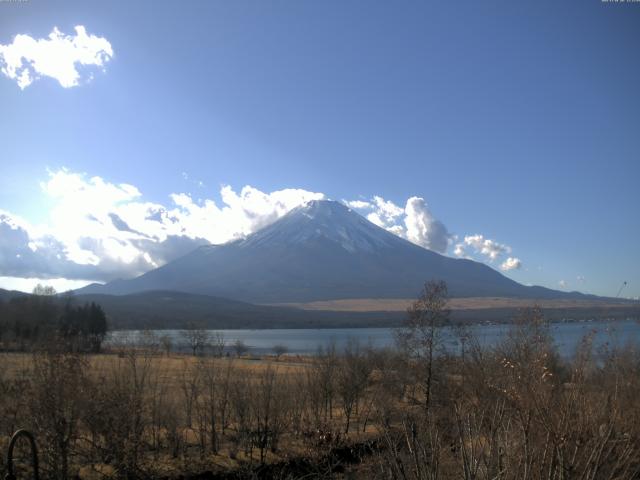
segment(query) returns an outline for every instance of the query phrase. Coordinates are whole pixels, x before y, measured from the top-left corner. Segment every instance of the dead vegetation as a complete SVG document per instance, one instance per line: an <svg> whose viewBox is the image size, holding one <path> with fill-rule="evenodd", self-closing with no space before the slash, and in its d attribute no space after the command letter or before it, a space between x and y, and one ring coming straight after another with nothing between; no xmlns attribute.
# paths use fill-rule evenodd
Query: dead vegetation
<svg viewBox="0 0 640 480"><path fill-rule="evenodd" d="M124 348L111 354L87 355L59 350L53 347L28 354L0 354L0 447L4 451L11 433L19 427L33 430L40 446L43 478L174 478L210 472L206 478L325 478L456 479L634 479L640 475L640 354L637 347L594 349L588 336L572 360L559 359L539 309L525 310L502 342L492 348L481 348L467 332L459 330L460 349L455 355L441 350L437 328L447 320L446 288L429 284L420 300L413 305L397 351L376 351L351 342L343 353L329 347L311 358L295 358L279 355L259 361L232 357L171 355L162 341L150 341L144 349Z"/></svg>

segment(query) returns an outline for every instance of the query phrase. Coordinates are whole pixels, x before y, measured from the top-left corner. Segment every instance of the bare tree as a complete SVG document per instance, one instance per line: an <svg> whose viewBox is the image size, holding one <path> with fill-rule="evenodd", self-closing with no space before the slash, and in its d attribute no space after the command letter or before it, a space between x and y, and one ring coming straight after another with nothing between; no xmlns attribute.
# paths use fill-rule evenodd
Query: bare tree
<svg viewBox="0 0 640 480"><path fill-rule="evenodd" d="M157 334L151 330L145 329L140 332L137 339L139 346L150 353L155 353L159 349L160 345L160 340Z"/></svg>
<svg viewBox="0 0 640 480"><path fill-rule="evenodd" d="M214 357L223 357L226 346L226 340L222 332L216 332L210 339L211 345L213 352L212 352Z"/></svg>
<svg viewBox="0 0 640 480"><path fill-rule="evenodd" d="M357 412L359 403L362 396L367 385L370 372L369 363L363 354L357 341L350 338L340 361L337 373L337 390L342 402L342 407L345 419L345 426L344 433L348 435L353 413Z"/></svg>
<svg viewBox="0 0 640 480"><path fill-rule="evenodd" d="M396 332L397 341L401 348L405 350L409 357L415 361L418 377L417 382L423 391L423 403L425 411L429 410L432 398L434 356L441 343L440 327L448 324L450 312L447 307L448 295L446 283L442 281L430 281L425 284L419 298L407 309L407 318L403 327Z"/></svg>
<svg viewBox="0 0 640 480"><path fill-rule="evenodd" d="M230 381L233 373L233 362L229 360L221 360L215 357L207 357L199 360L197 364L199 383L199 389L194 399L198 420L198 430L197 434L202 453L204 453L208 444L212 453L217 454L228 422L227 416L228 410Z"/></svg>
<svg viewBox="0 0 640 480"><path fill-rule="evenodd" d="M269 367L260 374L251 391L250 403L251 407L251 438L252 446L258 447L261 463L265 462L267 448L274 452L277 451L279 438L284 427L284 423L286 407L286 397L284 387L277 372Z"/></svg>
<svg viewBox="0 0 640 480"><path fill-rule="evenodd" d="M202 374L202 370L197 363L193 363L185 358L181 374L180 389L182 393L182 402L185 414L185 424L190 428L192 427L193 419L193 413L197 405L197 401L201 387L200 375Z"/></svg>
<svg viewBox="0 0 640 480"><path fill-rule="evenodd" d="M160 343L164 352L166 356L170 355L173 348L173 340L171 336L167 334L165 334L160 337Z"/></svg>
<svg viewBox="0 0 640 480"><path fill-rule="evenodd" d="M84 417L84 424L90 435L92 448L98 461L112 465L118 478L138 478L147 476L143 466L143 459L148 447L145 434L149 427L149 386L153 368L152 361L154 357L147 352L141 354L132 348L122 357L112 358L109 367L104 374L94 380L92 388L92 401L88 402Z"/></svg>
<svg viewBox="0 0 640 480"><path fill-rule="evenodd" d="M277 344L272 347L273 354L274 353L278 359L283 355L287 353L288 353L288 348L286 345L282 344Z"/></svg>
<svg viewBox="0 0 640 480"><path fill-rule="evenodd" d="M324 423L333 416L333 404L336 391L336 372L339 360L336 350L335 343L331 342L326 349L320 347L314 365L314 376L317 383L316 386L322 398L323 420Z"/></svg>
<svg viewBox="0 0 640 480"><path fill-rule="evenodd" d="M186 329L181 331L181 335L187 345L191 350L193 355L196 356L203 353L205 349L210 343L210 336L208 331L193 324L189 324Z"/></svg>
<svg viewBox="0 0 640 480"><path fill-rule="evenodd" d="M234 342L233 347L234 350L237 356L240 357L246 354L249 350L249 347L241 340L239 339Z"/></svg>
<svg viewBox="0 0 640 480"><path fill-rule="evenodd" d="M54 351L35 355L34 360L32 387L29 398L31 414L38 434L42 440L40 446L50 478L65 480L69 477L70 459L75 441L79 434L79 420L82 414L87 380L85 374L87 364L79 355L59 353Z"/></svg>

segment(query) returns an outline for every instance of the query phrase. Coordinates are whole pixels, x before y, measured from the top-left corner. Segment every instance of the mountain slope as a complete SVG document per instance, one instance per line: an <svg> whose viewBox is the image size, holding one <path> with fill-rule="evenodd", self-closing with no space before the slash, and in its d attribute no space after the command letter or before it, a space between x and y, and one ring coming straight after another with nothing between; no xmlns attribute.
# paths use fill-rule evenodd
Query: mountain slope
<svg viewBox="0 0 640 480"><path fill-rule="evenodd" d="M76 296L75 301L80 304L87 302L94 302L102 306L107 314L111 329L145 329L183 328L193 325L214 329L227 328L320 328L376 326L398 326L404 316L404 312L342 312L324 311L310 312L294 308L261 305L257 305L216 297L171 291L148 291L127 295L84 294Z"/></svg>
<svg viewBox="0 0 640 480"><path fill-rule="evenodd" d="M489 296L532 298L559 298L582 295L555 291L539 287L525 287L483 264L469 260L449 258L417 246L380 228L338 202L314 201L292 211L269 226L244 239L220 245L202 247L164 266L131 280L119 280L102 286L90 285L77 293L127 294L152 290L170 290L223 297L256 303L303 302L318 300L356 298L414 298L426 280L441 279L447 282L452 297Z"/></svg>
<svg viewBox="0 0 640 480"><path fill-rule="evenodd" d="M406 315L404 305L400 308L392 307L397 301L380 300L377 308L345 309L340 300L327 303L335 304L329 308L300 309L293 306L275 306L257 305L216 297L172 291L147 291L126 295L84 294L75 296L72 300L78 306L92 301L102 306L106 313L110 329L174 329L187 328L191 325L212 329L261 328L344 328L367 327L393 327L401 325ZM622 301L608 302L601 299L587 300L553 300L540 303L544 308L546 318L553 320L577 318L639 318L640 308L637 302ZM451 300L452 320L456 322L505 322L515 318L522 303L529 305L526 299L487 299L455 299ZM0 290L0 294L6 302L11 298L29 298L30 294ZM65 295L56 297L54 301L66 303L68 299ZM2 308L0 308L0 323L2 323ZM353 302L343 301L348 305Z"/></svg>
<svg viewBox="0 0 640 480"><path fill-rule="evenodd" d="M0 287L0 301L8 301L13 298L27 296L28 294L18 291L1 289Z"/></svg>

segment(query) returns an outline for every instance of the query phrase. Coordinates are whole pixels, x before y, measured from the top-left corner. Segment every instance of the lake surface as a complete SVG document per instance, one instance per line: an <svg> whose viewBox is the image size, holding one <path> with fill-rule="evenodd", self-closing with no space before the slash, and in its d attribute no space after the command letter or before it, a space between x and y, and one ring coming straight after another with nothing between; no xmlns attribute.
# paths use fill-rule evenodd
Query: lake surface
<svg viewBox="0 0 640 480"><path fill-rule="evenodd" d="M222 334L230 351L234 342L241 341L249 347L249 353L257 355L272 353L274 345L284 345L290 354L315 354L320 346L324 348L334 343L338 350L343 349L351 339L355 339L363 346L370 345L377 348L394 346L394 329L386 328L346 328L342 329L272 329L250 330L210 330L211 335ZM607 344L620 347L630 344L640 344L640 322L631 319L627 320L570 322L550 324L550 330L561 356L572 356L584 336L591 332L595 332L594 343L595 347ZM482 346L491 346L502 340L511 327L507 324L471 325L470 330ZM113 331L109 337L106 344L128 343L141 344L145 335L140 331ZM158 337L166 335L170 337L175 350L184 350L186 342L181 330L160 330L151 332ZM449 349L459 349L459 344L457 338L450 329L444 329L444 341Z"/></svg>

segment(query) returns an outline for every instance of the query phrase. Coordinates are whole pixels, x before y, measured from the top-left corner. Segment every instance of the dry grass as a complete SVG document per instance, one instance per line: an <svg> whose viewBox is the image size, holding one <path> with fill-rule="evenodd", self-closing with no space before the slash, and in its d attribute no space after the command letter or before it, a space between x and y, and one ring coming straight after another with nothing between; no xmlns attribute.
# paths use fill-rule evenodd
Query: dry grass
<svg viewBox="0 0 640 480"><path fill-rule="evenodd" d="M361 298L363 299L347 299L320 301L301 303L282 303L274 305L294 307L306 310L329 311L370 312L380 311L395 312L405 311L416 300L403 298L391 299ZM453 310L476 310L502 308L525 308L531 305L532 299L525 299L494 297L469 297L465 298L453 298L449 300L449 308ZM558 309L587 308L608 308L629 306L629 301L608 299L604 300L590 299L554 299L550 300L540 300L536 302L541 308Z"/></svg>
<svg viewBox="0 0 640 480"><path fill-rule="evenodd" d="M261 463L256 446L250 449L237 445L234 438L241 435L238 420L233 418L233 402L259 404L260 400L258 392L271 371L277 378L274 392L278 401L270 407L274 414L284 415L289 396L305 395L302 383L313 367L314 358L300 356L224 357L218 358L176 354L166 355L158 352L131 349L98 354L81 354L87 376L96 385L121 385L119 378L126 384L142 380L144 374L144 417L150 416L150 402L159 402L170 410L169 415L175 418L175 433L180 438L177 457L168 446L170 433L165 422L160 426L163 449L159 453L152 447L151 420L147 417L142 442L145 446L138 462L143 469L161 477L177 477L186 473L196 473L207 470L221 471L238 470ZM203 373L208 367L221 371L231 370L229 388L248 386L237 400L230 396L229 417L226 434L220 434L219 450L215 453L201 446L200 416L204 414L201 397L207 393ZM295 457L311 457L331 448L332 444L323 445L322 449L312 448L320 434L312 429L311 437L284 426L277 451L266 449L264 463L279 463ZM41 354L0 352L0 385L23 384L37 385L36 364ZM5 451L11 431L23 427L37 431L26 408L30 404L29 394L13 391L14 399L0 398L0 409L11 410L9 403L15 402L18 407L16 423L0 432L0 451ZM71 469L84 479L95 480L119 476L112 464L96 461L78 460L73 462ZM192 423L185 418L185 389L197 384L199 401L194 399ZM331 425L326 427L332 432L342 431L343 410L336 404L330 411ZM349 437L354 442L374 437L376 433L375 426L370 424L363 429L354 428ZM104 391L96 390L98 398L90 395L90 401L102 403L112 390L108 386ZM78 439L76 450L91 449L90 445ZM80 430L78 438L90 436L89 432ZM133 412L124 410L122 416L131 416ZM136 363L139 370L137 374L131 369ZM356 426L359 418L356 414L352 421ZM38 442L44 441L43 436L37 434ZM0 478L4 466L0 459ZM218 377L217 382L224 382L223 377ZM257 428L254 423L248 428Z"/></svg>
<svg viewBox="0 0 640 480"><path fill-rule="evenodd" d="M306 458L321 471L307 478L340 478L323 462L331 452L374 438L379 448L351 470L349 478L466 479L500 478L504 480L566 478L562 473L569 470L585 478L628 479L640 476L640 350L611 350L596 358L587 337L580 353L568 364L556 359L542 324L520 324L494 349L481 349L470 340L466 356L437 358L432 365L433 388L425 395L425 360L397 352L378 352L354 347L350 354L309 357L212 358L162 354L156 351L125 350L99 355L49 357L43 354L0 353L0 451L5 449L9 434L18 427L33 428L43 449L44 478L70 478L76 474L83 479L159 477L176 478L208 471L245 471L263 464L285 463L294 458ZM68 476L53 475L58 421L47 423L52 416L74 425ZM265 447L260 439L263 432L277 432L278 439ZM228 392L225 428L219 399ZM211 431L218 432L218 449L212 449ZM84 388L84 393L67 386L68 380ZM353 395L357 396L354 410L346 408ZM298 478L296 472L280 478ZM5 473L0 458L0 477ZM80 361L82 372L73 369ZM127 456L135 449L136 459Z"/></svg>
<svg viewBox="0 0 640 480"><path fill-rule="evenodd" d="M270 368L284 375L303 373L310 366L312 359L304 356L283 356L278 358L269 355L260 357L224 357L216 359L219 368L224 369L230 363L239 374L246 374L252 377L258 376ZM149 357L154 372L159 374L159 378L170 384L182 379L185 368L194 367L203 357L196 357L189 355L172 354L170 355L154 354ZM28 377L33 366L33 355L28 353L0 352L0 376L5 380ZM124 357L116 352L83 355L88 364L88 369L92 375L97 376L113 370L117 365L123 362Z"/></svg>

